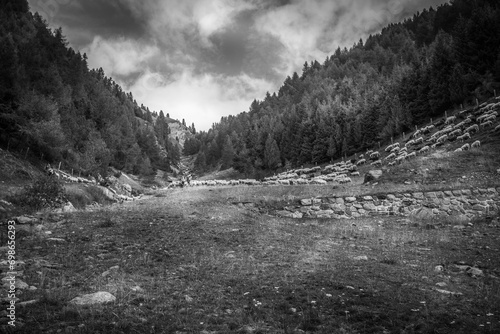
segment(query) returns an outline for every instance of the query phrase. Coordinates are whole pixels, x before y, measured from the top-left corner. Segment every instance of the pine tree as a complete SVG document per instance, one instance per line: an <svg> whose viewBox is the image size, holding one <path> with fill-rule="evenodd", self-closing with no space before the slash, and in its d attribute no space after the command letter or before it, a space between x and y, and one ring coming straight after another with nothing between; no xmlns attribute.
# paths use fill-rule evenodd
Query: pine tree
<svg viewBox="0 0 500 334"><path fill-rule="evenodd" d="M268 135L268 136L265 143L264 160L265 167L269 169L273 170L281 166L280 153L277 143L271 135Z"/></svg>
<svg viewBox="0 0 500 334"><path fill-rule="evenodd" d="M234 157L235 154L233 145L231 139L229 135L227 135L223 145L222 152L221 162L222 164L221 168L224 169L230 168L232 166Z"/></svg>

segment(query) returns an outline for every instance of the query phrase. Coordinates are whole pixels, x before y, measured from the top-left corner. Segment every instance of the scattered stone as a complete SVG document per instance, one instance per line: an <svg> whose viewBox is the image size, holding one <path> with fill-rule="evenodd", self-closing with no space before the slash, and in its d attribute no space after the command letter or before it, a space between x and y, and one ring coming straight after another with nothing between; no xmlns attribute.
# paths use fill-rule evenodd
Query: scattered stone
<svg viewBox="0 0 500 334"><path fill-rule="evenodd" d="M22 290L29 289L29 285L20 279L16 277L15 280L15 285L16 289ZM9 276L7 276L2 279L3 285L3 287L8 288L10 287L11 283L11 281Z"/></svg>
<svg viewBox="0 0 500 334"><path fill-rule="evenodd" d="M376 206L372 203L366 203L363 205L363 209L367 210L368 211L375 211L377 210Z"/></svg>
<svg viewBox="0 0 500 334"><path fill-rule="evenodd" d="M365 255L360 255L362 256L357 256L353 258L353 260L358 261L367 261L368 259L369 258Z"/></svg>
<svg viewBox="0 0 500 334"><path fill-rule="evenodd" d="M66 242L66 240L61 238L47 238L47 241L62 242Z"/></svg>
<svg viewBox="0 0 500 334"><path fill-rule="evenodd" d="M136 287L132 287L131 290L135 292L143 293L144 291L144 289L139 286L134 286Z"/></svg>
<svg viewBox="0 0 500 334"><path fill-rule="evenodd" d="M110 292L106 292L100 291L102 292L98 292L91 294L84 295L80 297L76 297L69 302L71 304L85 306L85 305L102 304L116 301L116 297L109 293Z"/></svg>
<svg viewBox="0 0 500 334"><path fill-rule="evenodd" d="M298 219L303 218L303 216L304 214L298 211L291 212L286 210L280 210L282 211L278 211L275 213L279 216L287 218L291 218ZM306 210L307 212L307 209Z"/></svg>
<svg viewBox="0 0 500 334"><path fill-rule="evenodd" d="M312 205L312 199L304 199L300 200L301 205L306 206Z"/></svg>
<svg viewBox="0 0 500 334"><path fill-rule="evenodd" d="M435 265L434 272L442 272L444 269L445 268L441 265L437 265L436 267Z"/></svg>
<svg viewBox="0 0 500 334"><path fill-rule="evenodd" d="M469 267L466 271L467 274L473 277L480 277L484 276L484 275L483 271L477 268L473 267Z"/></svg>
<svg viewBox="0 0 500 334"><path fill-rule="evenodd" d="M441 294L454 295L462 295L462 293L458 292L452 292L447 290L439 289L436 288L435 290L438 292L443 293Z"/></svg>
<svg viewBox="0 0 500 334"><path fill-rule="evenodd" d="M467 228L463 225L456 225L452 227L454 228L452 229L458 229L459 230Z"/></svg>
<svg viewBox="0 0 500 334"><path fill-rule="evenodd" d="M29 300L31 301L27 301L16 303L16 306L25 306L34 304L38 302L38 300Z"/></svg>
<svg viewBox="0 0 500 334"><path fill-rule="evenodd" d="M424 207L412 211L411 216L416 218L419 219L428 219L434 217L434 213L433 213L432 209Z"/></svg>
<svg viewBox="0 0 500 334"><path fill-rule="evenodd" d="M14 219L17 224L33 224L38 222L39 220L38 218L31 216L21 216L19 217L14 218Z"/></svg>
<svg viewBox="0 0 500 334"><path fill-rule="evenodd" d="M62 212L68 213L71 212L75 212L76 210L76 209L71 202L67 202L62 208Z"/></svg>
<svg viewBox="0 0 500 334"><path fill-rule="evenodd" d="M123 189L129 193L133 192L132 191L132 187L128 184L123 184Z"/></svg>

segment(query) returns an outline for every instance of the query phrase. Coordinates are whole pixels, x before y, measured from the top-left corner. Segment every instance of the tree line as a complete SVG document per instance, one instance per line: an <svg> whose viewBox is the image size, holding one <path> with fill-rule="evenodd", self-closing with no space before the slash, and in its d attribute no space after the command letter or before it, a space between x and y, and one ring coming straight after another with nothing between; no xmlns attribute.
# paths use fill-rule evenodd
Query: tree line
<svg viewBox="0 0 500 334"><path fill-rule="evenodd" d="M196 154L196 169L201 172L217 168L233 168L249 176L256 176L281 169L323 163L367 149L411 129L416 125L428 123L431 118L442 114L445 110L491 96L500 88L500 2L493 0L454 0L438 7L426 9L399 23L390 24L377 34L369 36L365 42L361 40L350 48L338 49L322 63L315 61L305 63L301 74L294 73L286 78L278 92L266 94L262 101L254 100L247 111L235 116L224 117L208 131L200 132L185 144L184 154Z"/></svg>

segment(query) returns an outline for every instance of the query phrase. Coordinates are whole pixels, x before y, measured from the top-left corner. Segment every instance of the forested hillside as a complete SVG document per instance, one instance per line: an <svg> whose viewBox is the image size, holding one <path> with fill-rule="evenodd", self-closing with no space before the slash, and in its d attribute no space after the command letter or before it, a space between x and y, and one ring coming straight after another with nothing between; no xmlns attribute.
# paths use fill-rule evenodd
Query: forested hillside
<svg viewBox="0 0 500 334"><path fill-rule="evenodd" d="M254 100L247 112L223 118L207 132L202 132L186 143L185 154L197 154L196 166L199 171L232 167L248 175L256 175L283 167L294 167L307 164L322 163L372 147L420 124L427 123L431 118L463 103L475 103L476 97L480 100L500 92L500 2L493 0L454 0L435 9L431 8L399 23L390 25L377 34L346 49L338 49L321 64L317 61L305 63L301 74L294 73L286 79L278 92L268 95L261 101Z"/></svg>
<svg viewBox="0 0 500 334"><path fill-rule="evenodd" d="M40 15L30 13L27 0L0 0L0 147L43 163L61 163L65 170L71 169L84 175L105 174L108 166L139 174L150 174L156 169L170 170L170 165L178 162L180 147L174 138L169 138L169 123L179 123L160 112L152 112L146 107L138 105L131 93L127 93L100 69L89 70L86 57L68 46L61 29L51 30ZM178 125L187 129L184 124Z"/></svg>

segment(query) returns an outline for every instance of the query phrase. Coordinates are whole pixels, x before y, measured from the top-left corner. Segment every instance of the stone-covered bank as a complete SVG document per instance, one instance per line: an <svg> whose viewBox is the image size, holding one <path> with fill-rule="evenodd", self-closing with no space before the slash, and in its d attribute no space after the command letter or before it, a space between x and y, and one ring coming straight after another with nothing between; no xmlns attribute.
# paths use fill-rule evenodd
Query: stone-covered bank
<svg viewBox="0 0 500 334"><path fill-rule="evenodd" d="M425 210L426 214L430 216L443 217L464 215L471 217L498 212L500 205L500 188L489 188L487 189L469 189L405 193L392 193L362 196L332 196L317 198L307 198L299 200L294 206L287 206L275 213L280 216L295 218L356 218L374 215L394 215L407 216Z"/></svg>

